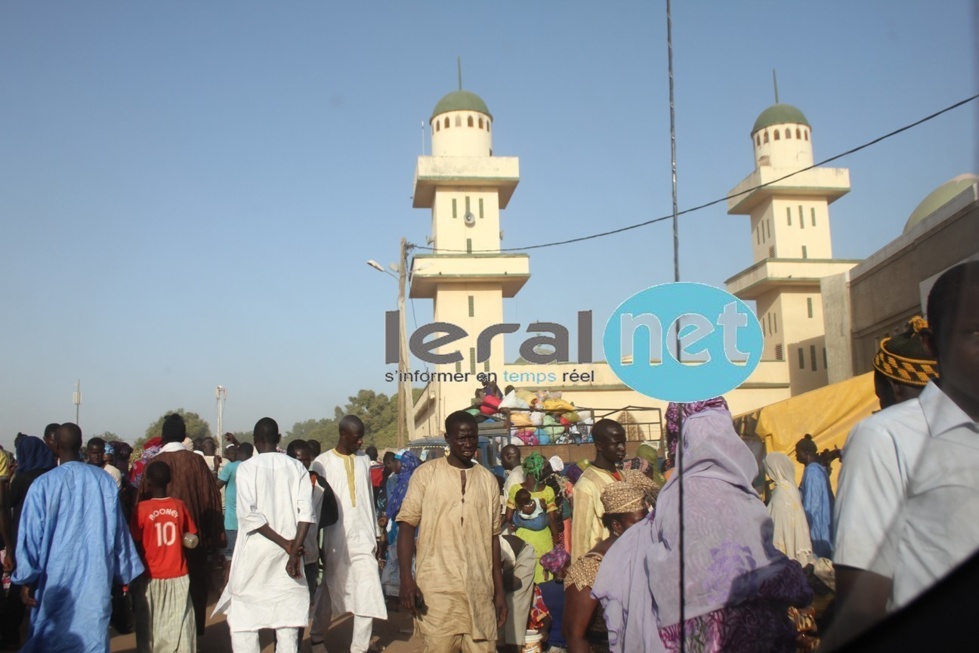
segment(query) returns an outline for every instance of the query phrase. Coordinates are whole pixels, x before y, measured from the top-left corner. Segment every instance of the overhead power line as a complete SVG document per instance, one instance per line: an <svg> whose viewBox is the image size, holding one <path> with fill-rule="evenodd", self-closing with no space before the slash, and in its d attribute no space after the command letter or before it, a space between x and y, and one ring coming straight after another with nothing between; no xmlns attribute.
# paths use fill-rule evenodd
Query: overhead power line
<svg viewBox="0 0 979 653"><path fill-rule="evenodd" d="M800 169L768 182L679 211L676 215L685 215L699 211L740 196L783 181L797 175L822 166L863 150L934 119L944 114L979 98L979 94L975 94L920 119L867 142L804 168ZM575 238L520 247L504 248L497 250L456 250L416 245L416 248L424 250L453 253L489 253L518 252L560 246L592 240L622 233L672 219L674 214L670 213L653 219L611 230Z"/></svg>

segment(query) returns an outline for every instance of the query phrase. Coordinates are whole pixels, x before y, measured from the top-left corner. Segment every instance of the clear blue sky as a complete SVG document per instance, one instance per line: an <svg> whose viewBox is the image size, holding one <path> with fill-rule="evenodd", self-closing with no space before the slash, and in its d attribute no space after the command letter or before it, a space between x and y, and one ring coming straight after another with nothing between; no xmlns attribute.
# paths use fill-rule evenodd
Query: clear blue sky
<svg viewBox="0 0 979 653"><path fill-rule="evenodd" d="M3 2L0 11L0 443L8 447L17 431L39 434L46 422L72 420L74 380L82 379L81 424L87 435L110 430L131 441L166 410L183 406L215 422L214 386L227 386L226 430L245 430L267 414L285 430L298 420L323 417L361 387L395 392L384 380L383 311L395 308L396 284L364 264L365 259L395 260L400 236L424 244L430 215L411 208L411 180L421 145L420 124L456 82L456 55L463 58L464 87L483 96L494 116L494 152L520 157L521 182L503 218L504 246L524 246L639 222L670 212L670 167L664 2L123 3ZM812 125L816 160L836 154L977 92L976 2L674 2L674 35L680 207L721 197L753 169L749 131L756 116L773 101L771 70L777 67L781 99L802 109ZM977 112L976 103L835 164L850 168L852 192L831 206L834 256L862 259L898 235L910 211L929 191L957 174L977 171ZM507 307L507 318L524 324L541 318L572 324L576 310L594 309L597 338L609 313L622 299L647 286L672 279L671 230L667 222L619 236L531 253L532 279ZM751 262L748 219L727 214L721 205L681 219L683 278L718 285ZM431 320L431 303L414 301L418 325Z"/></svg>

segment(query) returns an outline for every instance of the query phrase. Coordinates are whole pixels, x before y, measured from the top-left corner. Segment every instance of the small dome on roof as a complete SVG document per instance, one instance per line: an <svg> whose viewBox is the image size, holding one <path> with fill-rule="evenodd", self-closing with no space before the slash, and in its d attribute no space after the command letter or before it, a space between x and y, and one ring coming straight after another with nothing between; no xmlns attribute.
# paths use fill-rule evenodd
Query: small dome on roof
<svg viewBox="0 0 979 653"><path fill-rule="evenodd" d="M760 130L770 126L789 123L794 124L801 124L811 128L811 127L803 113L797 108L791 105L782 103L777 103L765 109L758 117L755 122L751 132L752 135Z"/></svg>
<svg viewBox="0 0 979 653"><path fill-rule="evenodd" d="M906 233L945 204L974 184L979 183L979 175L969 173L958 176L940 186L927 195L917 206L910 215L902 232Z"/></svg>
<svg viewBox="0 0 979 653"><path fill-rule="evenodd" d="M472 92L460 89L452 92L442 97L437 104L434 109L430 120L440 114L452 111L468 110L481 113L492 118L487 106L479 96Z"/></svg>

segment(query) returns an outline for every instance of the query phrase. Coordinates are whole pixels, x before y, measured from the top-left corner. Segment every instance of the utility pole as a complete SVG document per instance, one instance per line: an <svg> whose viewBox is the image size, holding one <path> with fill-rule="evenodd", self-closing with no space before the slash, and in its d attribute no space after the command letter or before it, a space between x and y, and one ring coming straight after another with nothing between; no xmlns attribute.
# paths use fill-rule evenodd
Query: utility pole
<svg viewBox="0 0 979 653"><path fill-rule="evenodd" d="M673 53L671 0L666 0L666 15L668 62L669 98L672 187L672 220L674 259L674 282L680 282L677 175ZM676 452L676 467L675 471L677 478L679 518L679 529L678 546L680 554L679 579L679 599L680 653L686 653L685 623L686 607L685 567L684 504L683 418L684 406L680 403L679 428L678 439L679 445ZM678 328L676 334L675 348L677 361L681 361L681 348Z"/></svg>
<svg viewBox="0 0 979 653"><path fill-rule="evenodd" d="M409 442L415 438L413 400L411 388L410 361L406 321L406 290L408 274L408 252L416 246L409 243L405 238L401 238L399 263L390 265L391 270L395 269L399 272L396 276L375 260L368 260L367 265L398 280L399 350L397 400L398 404L397 433L397 445L399 449L404 447L406 436Z"/></svg>
<svg viewBox="0 0 979 653"><path fill-rule="evenodd" d="M73 403L75 406L76 411L75 424L78 425L79 421L79 412L80 406L82 402L82 396L80 390L80 379L76 381L76 387L73 393Z"/></svg>
<svg viewBox="0 0 979 653"><path fill-rule="evenodd" d="M414 422L413 399L410 378L410 355L408 344L406 317L406 288L409 245L406 238L402 237L400 244L399 275L398 279L399 285L398 307L399 313L399 413L398 436L397 445L399 449L405 447L405 436L410 441L414 439Z"/></svg>

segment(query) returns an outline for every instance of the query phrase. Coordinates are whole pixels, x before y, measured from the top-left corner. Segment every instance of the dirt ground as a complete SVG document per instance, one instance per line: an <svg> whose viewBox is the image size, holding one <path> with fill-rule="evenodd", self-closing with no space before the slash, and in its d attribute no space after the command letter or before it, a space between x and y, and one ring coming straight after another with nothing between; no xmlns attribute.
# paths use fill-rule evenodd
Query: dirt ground
<svg viewBox="0 0 979 653"><path fill-rule="evenodd" d="M419 639L412 641L412 624L410 615L402 611L392 611L389 605L389 617L386 621L374 620L374 642L389 653L419 653L424 649ZM209 618L204 636L198 639L198 653L231 653L230 634L223 615ZM330 629L326 643L328 653L348 653L352 626L352 617L348 616L336 620ZM114 653L136 653L135 635L120 635L113 631L110 650ZM271 631L262 634L262 653L272 653L274 649ZM307 631L300 647L300 653L312 653ZM208 613L210 615L218 596L212 593Z"/></svg>

